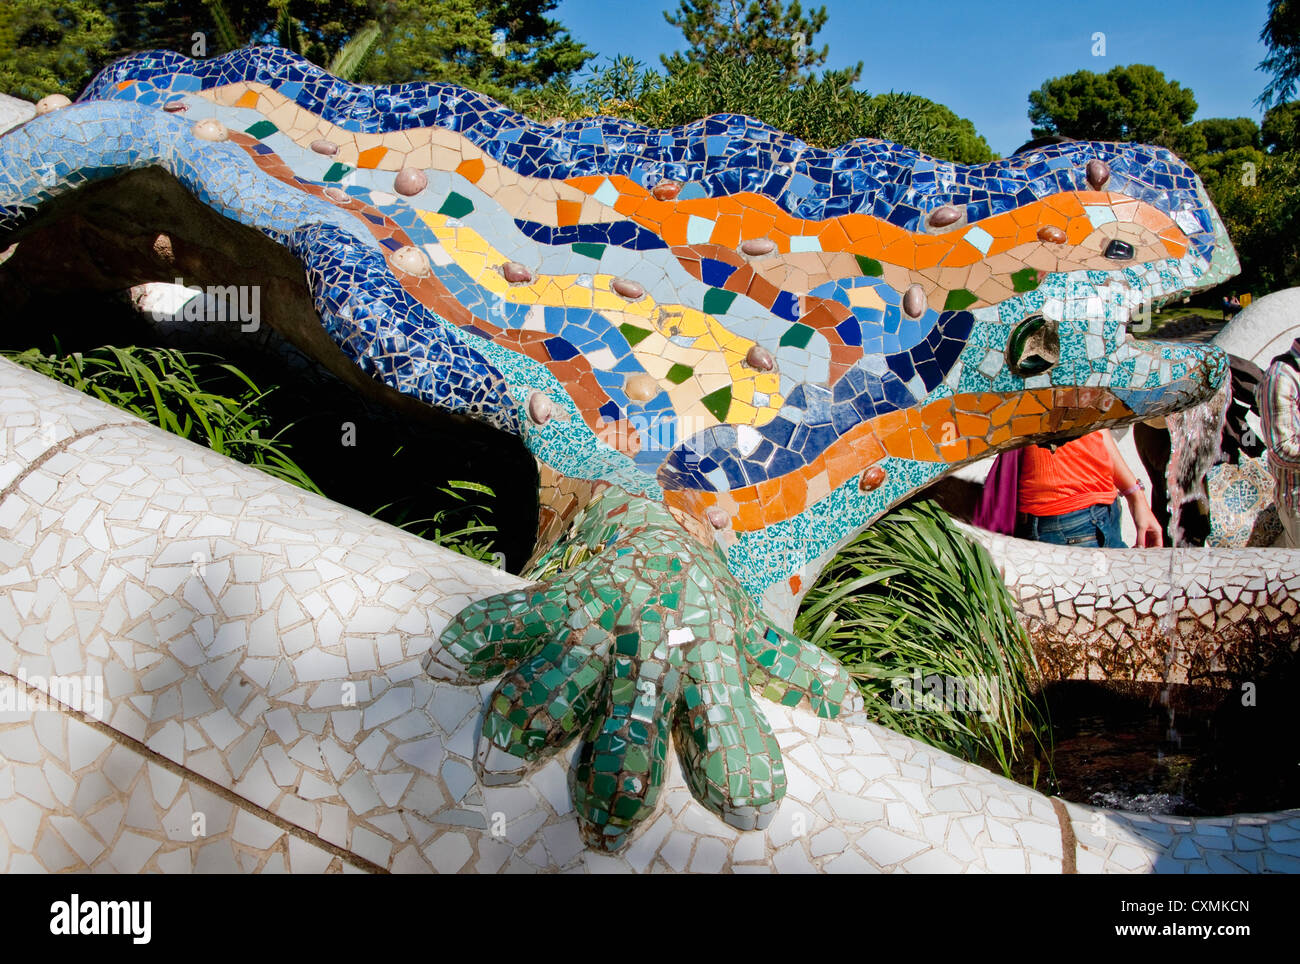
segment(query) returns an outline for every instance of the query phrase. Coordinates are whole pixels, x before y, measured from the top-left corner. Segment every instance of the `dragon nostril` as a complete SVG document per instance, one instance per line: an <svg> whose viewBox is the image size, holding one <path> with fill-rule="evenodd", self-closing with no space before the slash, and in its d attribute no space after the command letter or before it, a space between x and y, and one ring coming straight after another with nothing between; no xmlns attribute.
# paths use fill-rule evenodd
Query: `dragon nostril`
<svg viewBox="0 0 1300 964"><path fill-rule="evenodd" d="M1006 358L1008 366L1015 375L1024 378L1044 373L1053 367L1059 359L1059 340L1056 325L1040 315L1033 315L1021 322L1012 332L1008 340Z"/></svg>

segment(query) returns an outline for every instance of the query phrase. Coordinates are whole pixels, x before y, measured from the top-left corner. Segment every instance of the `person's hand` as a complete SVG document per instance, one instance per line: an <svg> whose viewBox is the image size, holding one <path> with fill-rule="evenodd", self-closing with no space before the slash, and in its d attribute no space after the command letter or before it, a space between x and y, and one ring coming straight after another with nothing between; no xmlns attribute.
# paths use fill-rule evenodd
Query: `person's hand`
<svg viewBox="0 0 1300 964"><path fill-rule="evenodd" d="M1142 492L1138 490L1130 499L1130 507L1137 532L1136 539L1136 547L1143 548L1154 548L1161 547L1163 543L1163 535L1162 528Z"/></svg>

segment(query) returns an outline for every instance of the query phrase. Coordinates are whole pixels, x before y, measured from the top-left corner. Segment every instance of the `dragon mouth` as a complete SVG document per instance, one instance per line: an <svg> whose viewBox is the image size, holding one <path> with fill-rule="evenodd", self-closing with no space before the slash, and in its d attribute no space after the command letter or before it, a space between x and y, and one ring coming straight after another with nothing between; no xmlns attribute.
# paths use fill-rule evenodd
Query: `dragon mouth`
<svg viewBox="0 0 1300 964"><path fill-rule="evenodd" d="M1112 387L1112 392L1140 418L1154 417L1189 408L1206 401L1222 389L1229 371L1228 356L1220 347L1209 345L1194 345L1165 341L1142 341L1129 337L1127 344L1140 357L1148 359L1153 371L1169 374L1156 384L1146 386Z"/></svg>

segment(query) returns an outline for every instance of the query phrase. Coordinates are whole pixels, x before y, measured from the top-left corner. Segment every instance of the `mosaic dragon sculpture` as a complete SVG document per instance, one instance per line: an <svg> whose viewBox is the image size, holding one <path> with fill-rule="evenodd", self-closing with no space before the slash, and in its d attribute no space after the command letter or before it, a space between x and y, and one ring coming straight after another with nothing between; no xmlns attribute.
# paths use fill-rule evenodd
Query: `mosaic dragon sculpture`
<svg viewBox="0 0 1300 964"><path fill-rule="evenodd" d="M429 673L465 683L501 675L484 717L484 779L505 782L530 763L584 738L570 777L573 799L589 845L614 850L654 810L673 741L694 796L733 826L765 826L785 793L780 751L753 694L832 717L861 704L849 676L831 657L787 633L800 597L836 550L893 505L959 465L1020 444L1174 411L1204 399L1223 382L1227 360L1218 350L1131 340L1125 328L1135 307L1219 283L1238 268L1221 222L1193 172L1163 149L1108 143L1067 143L968 168L875 140L822 151L749 118L724 114L665 131L602 117L548 127L454 85L353 86L278 48L253 47L203 62L166 52L141 53L107 67L75 105L42 104L46 112L0 141L0 231L14 238L50 198L133 169L161 166L210 208L277 241L301 261L321 325L354 365L405 394L518 434L539 463L542 509L533 588L476 601L460 614L425 661Z"/></svg>

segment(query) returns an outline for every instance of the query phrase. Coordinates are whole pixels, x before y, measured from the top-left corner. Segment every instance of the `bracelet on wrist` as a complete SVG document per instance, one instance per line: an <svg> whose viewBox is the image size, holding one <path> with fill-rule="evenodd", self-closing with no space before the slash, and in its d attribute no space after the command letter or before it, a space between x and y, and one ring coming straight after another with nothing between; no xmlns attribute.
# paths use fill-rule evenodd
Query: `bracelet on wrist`
<svg viewBox="0 0 1300 964"><path fill-rule="evenodd" d="M1141 479L1136 479L1134 484L1123 490L1118 494L1121 496L1126 498L1135 493L1141 491L1145 491L1145 485Z"/></svg>

